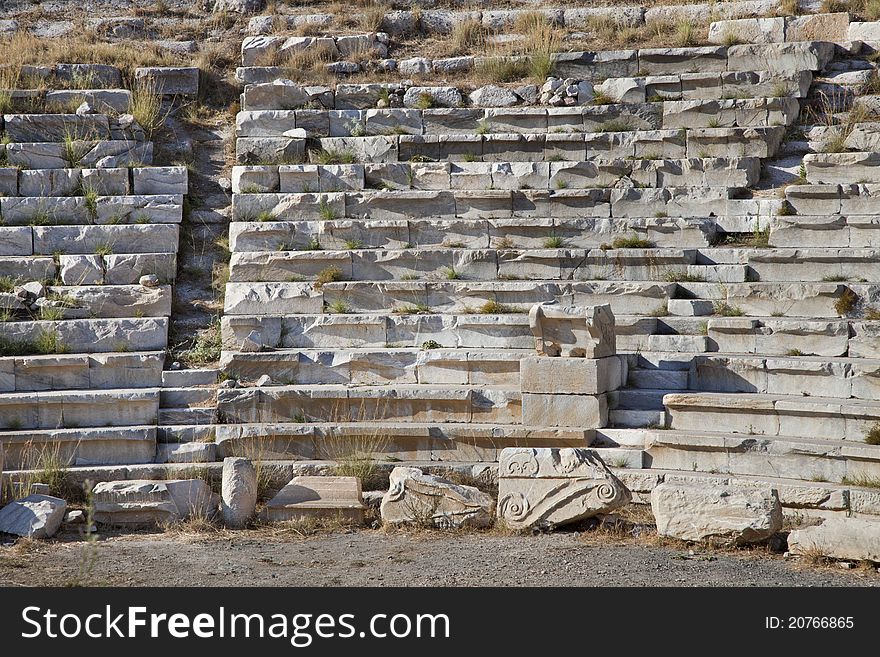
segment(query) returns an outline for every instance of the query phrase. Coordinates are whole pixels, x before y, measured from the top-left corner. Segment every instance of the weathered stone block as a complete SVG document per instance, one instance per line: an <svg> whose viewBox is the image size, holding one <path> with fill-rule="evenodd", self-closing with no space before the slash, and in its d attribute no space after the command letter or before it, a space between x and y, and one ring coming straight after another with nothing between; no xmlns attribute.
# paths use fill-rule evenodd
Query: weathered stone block
<svg viewBox="0 0 880 657"><path fill-rule="evenodd" d="M533 356L520 359L520 378L521 390L526 393L588 395L600 394L619 388L622 383L623 368L620 359L615 356L595 359L565 358L551 358L539 356Z"/></svg>
<svg viewBox="0 0 880 657"><path fill-rule="evenodd" d="M326 518L342 520L357 525L363 525L365 506L362 499L361 482L357 477L337 476L299 476L294 478L286 485L267 504L265 513L268 520L275 521L298 521L311 518Z"/></svg>
<svg viewBox="0 0 880 657"><path fill-rule="evenodd" d="M587 428L600 428L608 425L608 403L605 395L538 394L530 393L522 393L522 425L539 427L556 426Z"/></svg>
<svg viewBox="0 0 880 657"><path fill-rule="evenodd" d="M497 513L498 519L514 529L551 528L610 512L629 503L631 498L629 490L608 468L595 451L578 448L516 448L503 448L499 461L499 492Z"/></svg>
<svg viewBox="0 0 880 657"><path fill-rule="evenodd" d="M424 524L441 528L484 527L490 525L493 501L490 496L474 487L458 485L433 475L426 475L419 468L395 467L390 476L390 488L383 498L380 509L383 521L392 524Z"/></svg>

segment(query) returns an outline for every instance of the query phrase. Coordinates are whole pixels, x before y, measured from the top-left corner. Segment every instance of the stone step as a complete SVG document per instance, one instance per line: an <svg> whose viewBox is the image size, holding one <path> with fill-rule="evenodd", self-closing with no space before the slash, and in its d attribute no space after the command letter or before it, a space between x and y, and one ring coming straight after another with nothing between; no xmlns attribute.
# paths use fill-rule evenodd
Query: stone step
<svg viewBox="0 0 880 657"><path fill-rule="evenodd" d="M644 389L622 388L609 393L609 402L614 409L623 410L663 410L663 397L670 391L665 389Z"/></svg>
<svg viewBox="0 0 880 657"><path fill-rule="evenodd" d="M216 403L216 387L168 387L163 385L160 394L160 408L164 409L201 408L212 408Z"/></svg>
<svg viewBox="0 0 880 657"><path fill-rule="evenodd" d="M76 108L85 102L103 114L124 114L129 112L132 92L126 89L118 88L96 88L94 89L9 89L0 90L9 96L9 103L12 113L22 114L35 112L35 108L40 108L49 113L56 113L62 108Z"/></svg>
<svg viewBox="0 0 880 657"><path fill-rule="evenodd" d="M165 352L142 352L138 353L42 355L15 357L0 357L0 393L56 390L135 388L154 388L159 386Z"/></svg>
<svg viewBox="0 0 880 657"><path fill-rule="evenodd" d="M159 391L154 388L130 388L106 390L58 390L0 394L0 429L13 430L70 428L87 427L143 425L155 423L159 404Z"/></svg>
<svg viewBox="0 0 880 657"><path fill-rule="evenodd" d="M748 187L757 183L761 174L760 159L755 157L695 157L688 159L656 158L635 158L627 159L600 156L581 160L534 162L513 161L338 164L292 164L277 166L233 166L232 189L235 194L340 192L344 191L385 190L530 190L585 189L603 186L611 187L624 178L632 180L637 187L652 188L672 186Z"/></svg>
<svg viewBox="0 0 880 657"><path fill-rule="evenodd" d="M146 230L169 230L170 226L159 229L152 224L179 224L182 220L183 194L179 193L166 194L102 195L94 198L80 195L13 196L0 197L0 210L4 218L4 226L18 226L40 228L63 226L97 227L107 229L119 228L130 229L136 227ZM73 188L56 190L63 192L74 192L83 182L78 180ZM100 169L96 171L116 171L119 169ZM122 169L123 175L128 175L128 170Z"/></svg>
<svg viewBox="0 0 880 657"><path fill-rule="evenodd" d="M257 83L246 88L242 100L242 110L236 119L236 135L239 139L285 137L292 130L301 131L302 137L317 138L362 136L388 138L390 143L399 137L422 136L522 134L629 132L656 130L740 128L765 128L792 124L799 114L798 99L789 96L722 99L711 90L705 98L565 107L466 108L331 110L298 109L295 105L310 102L304 92L297 97L296 87ZM720 82L720 78L709 75L703 80Z"/></svg>
<svg viewBox="0 0 880 657"><path fill-rule="evenodd" d="M394 388L382 387L349 386L333 384L317 386L278 386L219 390L217 411L225 423L256 422L273 422L356 421L375 420L398 421L408 418L415 422L445 422L517 424L522 422L521 395L518 387L446 385L438 386L397 384Z"/></svg>
<svg viewBox="0 0 880 657"><path fill-rule="evenodd" d="M116 255L167 253L173 254L177 252L179 228L175 224L153 224L149 225L92 225L70 226L0 226L0 255L11 256L51 255L56 254L77 255L95 255L99 256Z"/></svg>
<svg viewBox="0 0 880 657"><path fill-rule="evenodd" d="M628 374L627 385L633 388L646 389L681 390L686 390L688 387L688 372L679 370L647 369L630 369Z"/></svg>
<svg viewBox="0 0 880 657"><path fill-rule="evenodd" d="M163 426L166 425L214 425L217 421L217 409L213 407L185 407L175 408L168 407L158 409L158 423Z"/></svg>
<svg viewBox="0 0 880 657"><path fill-rule="evenodd" d="M156 212L154 207L176 201L180 204L180 197L188 192L187 168L178 166L171 167L53 168L20 170L15 167L0 167L0 188L6 197L18 197L20 202L8 201L0 206L11 213L13 220L23 207L33 203L33 198L52 198L56 200L48 204L48 209L69 208L82 214L84 208L94 223L102 223L112 216L116 209L131 210L131 206L140 203L146 208L142 215L147 219Z"/></svg>
<svg viewBox="0 0 880 657"><path fill-rule="evenodd" d="M740 355L726 354L722 356L699 355L693 358L689 374L691 389L709 392L742 392L781 395L817 396L844 399L876 400L880 395L880 359L813 356L765 357L754 355Z"/></svg>
<svg viewBox="0 0 880 657"><path fill-rule="evenodd" d="M628 448L643 448L650 430L645 429L617 428L603 428L595 430L595 438L591 446L598 448L614 448L619 447Z"/></svg>
<svg viewBox="0 0 880 657"><path fill-rule="evenodd" d="M80 319L57 321L42 320L38 321L0 322L0 339L4 344L3 354L33 355L60 352L73 353L97 353L150 351L163 350L167 347L168 319L164 317L146 318Z"/></svg>
<svg viewBox="0 0 880 657"><path fill-rule="evenodd" d="M505 424L491 424L451 422L429 423L404 419L400 422L304 423L275 422L263 424L242 423L217 426L218 457L245 456L261 460L281 460L290 458L347 460L373 455L380 459L393 457L402 461L429 461L452 462L459 461L496 462L503 447L522 446L549 447L586 447L593 441L593 431L582 429L527 427Z"/></svg>
<svg viewBox="0 0 880 657"><path fill-rule="evenodd" d="M161 274L160 281L172 282L176 274L176 253L147 253L142 254L76 255L57 255L57 262L52 256L0 256L0 277L5 277L20 283L35 281L53 281L58 280L65 285L103 284L110 285L137 285L142 276L157 273Z"/></svg>
<svg viewBox="0 0 880 657"><path fill-rule="evenodd" d="M796 215L816 216L843 215L849 217L853 215L867 215L876 216L876 196L880 191L876 184L864 184L855 179L845 184L828 184L790 185L785 188L785 200Z"/></svg>
<svg viewBox="0 0 880 657"><path fill-rule="evenodd" d="M773 217L769 223L769 243L776 247L872 248L880 247L880 223L876 219L876 213L864 203L863 207L855 208L856 212L843 215L837 214L833 211L821 216L810 215L782 216Z"/></svg>
<svg viewBox="0 0 880 657"><path fill-rule="evenodd" d="M354 245L362 248L399 249L409 246L416 248L444 247L454 245L474 249L497 248L523 249L544 247L548 240L561 240L570 248L597 248L603 245L611 245L615 240L635 237L658 247L691 248L708 246L715 238L717 227L715 218L559 218L470 219L466 220L451 219L347 220L239 222L230 222L230 249L234 252L279 250L282 246L288 249L305 249L317 243L324 249L339 250Z"/></svg>
<svg viewBox="0 0 880 657"><path fill-rule="evenodd" d="M830 397L735 393L696 392L667 394L664 399L671 428L687 431L701 430L708 425L719 432L734 432L756 436L808 436L819 435L840 440L863 441L868 432L880 421L880 403L870 400L828 398Z"/></svg>
<svg viewBox="0 0 880 657"><path fill-rule="evenodd" d="M186 442L184 443L161 443L157 445L156 463L211 463L217 461L217 446L212 442Z"/></svg>
<svg viewBox="0 0 880 657"><path fill-rule="evenodd" d="M287 350L257 353L223 352L221 359L222 370L240 382L256 381L266 374L271 378L271 384L297 385L320 384L381 385L422 384L501 385L515 387L519 386L519 359L534 355L534 349L450 349L440 348L422 349L416 348L354 349L339 348L331 350Z"/></svg>
<svg viewBox="0 0 880 657"><path fill-rule="evenodd" d="M161 384L163 388L168 387L168 388L202 386L216 386L220 370L215 368L205 368L203 369L189 369L167 370L163 371L161 377Z"/></svg>
<svg viewBox="0 0 880 657"><path fill-rule="evenodd" d="M583 217L594 218L642 217L649 215L664 217L701 217L711 215L761 215L781 206L782 200L729 198L738 190L726 187L668 187L657 189L624 187L612 189L606 188L547 190L366 191L356 192L271 194L233 194L233 221L333 220L344 219L404 220L419 216L425 219L508 219L520 217L551 218Z"/></svg>
<svg viewBox="0 0 880 657"><path fill-rule="evenodd" d="M138 426L133 422L105 428L81 428L17 430L13 431L0 430L0 441L4 446L6 470L19 469L44 469L54 462L79 466L96 465L153 463L156 451L156 426Z"/></svg>
<svg viewBox="0 0 880 657"><path fill-rule="evenodd" d="M225 311L227 315L321 314L325 307L340 314L370 312L401 314L435 313L449 314L505 313L512 312L527 313L533 304L557 300L576 305L588 305L610 303L615 314L635 314L666 305L666 300L675 295L677 283L596 281L587 282L552 281L453 281L435 282L413 281L358 281L325 283L317 291L311 283L230 283L226 285Z"/></svg>
<svg viewBox="0 0 880 657"><path fill-rule="evenodd" d="M811 153L804 156L803 162L806 172L807 183L820 184L836 184L849 185L854 182L861 184L873 184L880 183L880 173L878 173L878 164L880 164L880 155L873 152L846 152L842 153Z"/></svg>
<svg viewBox="0 0 880 657"><path fill-rule="evenodd" d="M157 427L157 442L162 443L175 444L196 442L209 443L213 443L215 439L215 435L216 425L208 424L200 425L161 425Z"/></svg>
<svg viewBox="0 0 880 657"><path fill-rule="evenodd" d="M53 318L57 315L59 320L137 317L168 317L171 313L172 290L170 285L162 285L155 287L147 287L139 285L75 285L71 286L51 286L46 288L46 295L37 299L30 305L19 300L13 302L7 306L13 313L9 321L17 319L30 319L35 316L44 318L49 312Z"/></svg>
<svg viewBox="0 0 880 657"><path fill-rule="evenodd" d="M611 409L609 412L609 425L613 427L628 428L636 428L664 426L665 422L665 412L661 410L627 409Z"/></svg>
<svg viewBox="0 0 880 657"><path fill-rule="evenodd" d="M431 280L458 279L482 281L513 278L547 280L600 280L639 281L685 276L696 256L694 251L675 249L572 249L550 248L525 250L505 249L408 249L392 250L362 249L331 251L234 252L231 256L229 281L233 283L302 280L317 280L319 286L328 277L340 281L371 281L411 279L415 278Z"/></svg>
<svg viewBox="0 0 880 657"><path fill-rule="evenodd" d="M122 139L105 140L75 140L68 144L49 141L8 143L5 148L7 165L27 169L66 169L76 167L92 168L98 165L109 168L149 166L153 163L153 142Z"/></svg>
<svg viewBox="0 0 880 657"><path fill-rule="evenodd" d="M842 483L880 477L880 446L866 444L852 440L845 441L785 436L768 437L705 431L685 431L669 430L650 432L645 445L652 467L676 470L693 470L717 472L721 474L768 476L809 481Z"/></svg>

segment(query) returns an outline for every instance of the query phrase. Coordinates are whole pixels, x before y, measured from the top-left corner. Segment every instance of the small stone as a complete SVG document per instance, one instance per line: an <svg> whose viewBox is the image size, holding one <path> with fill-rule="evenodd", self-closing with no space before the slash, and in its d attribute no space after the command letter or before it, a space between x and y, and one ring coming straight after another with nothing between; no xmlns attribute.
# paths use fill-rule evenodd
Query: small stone
<svg viewBox="0 0 880 657"><path fill-rule="evenodd" d="M265 386L269 386L273 384L272 378L268 375L262 375L256 382L256 386L260 387Z"/></svg>
<svg viewBox="0 0 880 657"><path fill-rule="evenodd" d="M242 352L253 353L262 351L262 335L257 331L251 331L242 341L239 350Z"/></svg>
<svg viewBox="0 0 880 657"><path fill-rule="evenodd" d="M139 280L139 284L145 287L153 288L158 287L160 282L158 276L154 274L148 274L140 277Z"/></svg>

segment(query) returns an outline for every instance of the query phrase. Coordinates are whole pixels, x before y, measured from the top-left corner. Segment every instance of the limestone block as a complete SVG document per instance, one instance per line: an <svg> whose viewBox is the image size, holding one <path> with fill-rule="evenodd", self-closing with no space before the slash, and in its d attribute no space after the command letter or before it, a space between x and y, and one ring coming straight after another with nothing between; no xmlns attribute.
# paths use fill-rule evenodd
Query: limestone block
<svg viewBox="0 0 880 657"><path fill-rule="evenodd" d="M224 523L228 526L234 528L243 528L253 516L257 500L257 475L254 466L248 459L239 457L226 457L223 462L222 481L222 497L221 512Z"/></svg>
<svg viewBox="0 0 880 657"><path fill-rule="evenodd" d="M604 393L618 388L622 385L623 371L621 360L615 356L595 359L553 358L532 356L520 359L520 380L521 390L526 393L589 395Z"/></svg>
<svg viewBox="0 0 880 657"><path fill-rule="evenodd" d="M5 147L8 164L28 169L47 169L64 168L69 166L64 150L64 144L58 143L9 143Z"/></svg>
<svg viewBox="0 0 880 657"><path fill-rule="evenodd" d="M835 13L823 13L800 16L789 16L785 18L785 40L791 42L823 41L828 42L843 42L852 38L848 36L850 25L850 18L848 12L837 12Z"/></svg>
<svg viewBox="0 0 880 657"><path fill-rule="evenodd" d="M777 490L759 485L694 485L666 482L654 488L651 494L651 507L657 526L658 534L690 541L720 541L733 544L757 543L766 540L782 528L782 509Z"/></svg>
<svg viewBox="0 0 880 657"><path fill-rule="evenodd" d="M423 130L421 111L412 109L368 109L365 113L366 129L368 135L391 135L402 134L421 135Z"/></svg>
<svg viewBox="0 0 880 657"><path fill-rule="evenodd" d="M19 172L17 168L13 167L0 167L0 196L18 196L18 176Z"/></svg>
<svg viewBox="0 0 880 657"><path fill-rule="evenodd" d="M853 21L849 25L847 32L847 40L853 41L872 42L880 42L880 25L877 21L863 22L857 22Z"/></svg>
<svg viewBox="0 0 880 657"><path fill-rule="evenodd" d="M562 78L575 78L592 82L603 80L610 77L631 77L638 74L638 55L636 50L616 51L556 53L553 59L552 75Z"/></svg>
<svg viewBox="0 0 880 657"><path fill-rule="evenodd" d="M279 179L279 186L278 188L281 193L305 193L318 191L319 185L318 165L292 165L281 165L277 168L277 172Z"/></svg>
<svg viewBox="0 0 880 657"><path fill-rule="evenodd" d="M336 85L335 102L334 109L347 110L361 110L375 107L383 91L390 93L400 89L400 85L392 83L341 84Z"/></svg>
<svg viewBox="0 0 880 657"><path fill-rule="evenodd" d="M271 82L247 85L242 96L242 110L289 110L301 108L308 104L310 100L309 94L303 87L287 79L277 79Z"/></svg>
<svg viewBox="0 0 880 657"><path fill-rule="evenodd" d="M500 456L498 481L499 491L497 517L514 529L551 528L610 512L629 503L631 499L630 491L608 468L595 451L581 448L530 448L515 447L503 449Z"/></svg>
<svg viewBox="0 0 880 657"><path fill-rule="evenodd" d="M543 303L532 306L529 315L529 323L535 339L536 348L539 355L584 358L601 358L615 354L614 316L609 305L591 306L565 306Z"/></svg>
<svg viewBox="0 0 880 657"><path fill-rule="evenodd" d="M186 166L169 166L164 167L132 168L133 194L138 195L159 195L168 194L185 195L188 191L188 179Z"/></svg>
<svg viewBox="0 0 880 657"><path fill-rule="evenodd" d="M265 513L269 521L299 521L312 518L325 518L341 520L357 525L363 525L365 508L362 498L361 483L357 477L337 476L299 476L294 478L280 490L278 494L267 503Z"/></svg>
<svg viewBox="0 0 880 657"><path fill-rule="evenodd" d="M55 196L59 197L76 195L81 183L80 169L50 169L46 170L24 170L19 173L19 189L18 194L22 196L38 197Z"/></svg>
<svg viewBox="0 0 880 657"><path fill-rule="evenodd" d="M390 524L427 524L438 528L485 527L491 525L493 501L489 495L473 487L455 484L437 476L425 474L418 468L396 467L391 471L389 491L383 496L380 508L382 520Z"/></svg>
<svg viewBox="0 0 880 657"><path fill-rule="evenodd" d="M863 560L880 562L880 522L873 519L849 518L829 518L823 518L821 525L794 530L789 534L788 541L789 550L794 554L812 554L816 552L824 556L839 559Z"/></svg>
<svg viewBox="0 0 880 657"><path fill-rule="evenodd" d="M404 107L424 109L428 107L440 107L455 108L461 106L463 101L462 95L456 87L446 86L441 87L427 86L411 86L406 91L403 98Z"/></svg>
<svg viewBox="0 0 880 657"><path fill-rule="evenodd" d="M740 43L762 44L767 43L780 43L785 41L785 17L776 17L772 18L746 18L729 20L713 21L709 27L708 39L711 44L724 44L730 39L735 39Z"/></svg>
<svg viewBox="0 0 880 657"><path fill-rule="evenodd" d="M81 182L83 190L94 190L99 196L120 196L130 194L129 183L129 176L127 168L118 167L116 168L87 168L81 169Z"/></svg>
<svg viewBox="0 0 880 657"><path fill-rule="evenodd" d="M646 102L646 83L644 78L609 78L594 88L610 98L615 102L622 103L642 103Z"/></svg>
<svg viewBox="0 0 880 657"><path fill-rule="evenodd" d="M28 226L0 226L0 256L29 256L33 254L32 228Z"/></svg>
<svg viewBox="0 0 880 657"><path fill-rule="evenodd" d="M26 497L9 503L0 510L0 532L36 539L52 538L58 530L63 520L67 505L65 500L47 495L39 494L33 494Z"/></svg>
<svg viewBox="0 0 880 657"><path fill-rule="evenodd" d="M101 256L87 255L62 255L58 257L62 281L64 285L74 286L85 285L102 285L104 280L103 262Z"/></svg>
<svg viewBox="0 0 880 657"><path fill-rule="evenodd" d="M135 69L135 79L149 85L158 93L164 95L178 95L193 96L199 93L199 67L157 67L144 67Z"/></svg>
<svg viewBox="0 0 880 657"><path fill-rule="evenodd" d="M806 169L808 183L825 184L848 184L856 181L860 183L880 183L880 155L872 152L858 152L856 153L810 153L805 155L803 162Z"/></svg>
<svg viewBox="0 0 880 657"><path fill-rule="evenodd" d="M539 394L523 392L522 397L522 422L524 426L548 427L552 426L575 427L590 429L600 428L608 425L608 403L605 395Z"/></svg>
<svg viewBox="0 0 880 657"><path fill-rule="evenodd" d="M211 463L216 461L216 446L214 443L196 442L189 442L187 443L165 443L157 445L157 452L156 463Z"/></svg>
<svg viewBox="0 0 880 657"><path fill-rule="evenodd" d="M656 48L642 49L638 51L638 61L639 75L653 75L676 74L695 72L705 73L712 72L719 72L727 70L727 49L719 46L705 46L701 47L665 48Z"/></svg>
<svg viewBox="0 0 880 657"><path fill-rule="evenodd" d="M111 481L98 483L93 490L95 505L95 519L98 523L112 525L156 525L192 517L209 518L217 511L218 499L206 482L200 479L158 481L140 480Z"/></svg>
<svg viewBox="0 0 880 657"><path fill-rule="evenodd" d="M467 134L475 134L485 116L485 111L481 109L467 108L433 108L422 111L425 134L432 135Z"/></svg>
<svg viewBox="0 0 880 657"><path fill-rule="evenodd" d="M63 142L67 139L84 140L110 139L110 130L108 116L99 114L88 115L62 114L7 114L4 123L7 138L13 142Z"/></svg>
<svg viewBox="0 0 880 657"><path fill-rule="evenodd" d="M318 182L320 192L360 191L364 189L364 165L360 164L355 164L351 165L322 165L318 167Z"/></svg>
<svg viewBox="0 0 880 657"><path fill-rule="evenodd" d="M727 70L732 71L773 71L782 73L801 70L820 71L833 59L835 47L833 43L824 41L810 41L753 45L732 45L727 51Z"/></svg>

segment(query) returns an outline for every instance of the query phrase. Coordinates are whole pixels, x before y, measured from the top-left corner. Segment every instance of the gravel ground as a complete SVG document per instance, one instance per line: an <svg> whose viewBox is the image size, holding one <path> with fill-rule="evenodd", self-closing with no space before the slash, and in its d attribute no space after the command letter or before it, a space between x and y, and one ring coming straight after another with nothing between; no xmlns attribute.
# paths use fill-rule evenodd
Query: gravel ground
<svg viewBox="0 0 880 657"><path fill-rule="evenodd" d="M515 586L880 586L880 576L874 568L859 565L847 571L836 565L814 567L764 550L705 551L651 537L639 539L623 538L600 532L562 532L540 535L503 535L496 533L446 533L429 531L333 530L304 536L291 530L261 529L236 532L105 534L93 547L93 566L89 569L83 542L68 534L50 542L25 541L0 547L0 586L70 584L124 586L479 586L490 585ZM77 581L80 570L87 574Z"/></svg>

